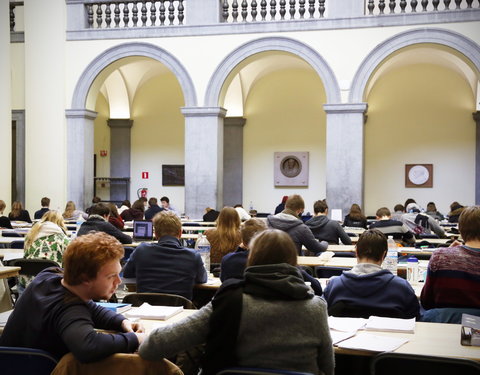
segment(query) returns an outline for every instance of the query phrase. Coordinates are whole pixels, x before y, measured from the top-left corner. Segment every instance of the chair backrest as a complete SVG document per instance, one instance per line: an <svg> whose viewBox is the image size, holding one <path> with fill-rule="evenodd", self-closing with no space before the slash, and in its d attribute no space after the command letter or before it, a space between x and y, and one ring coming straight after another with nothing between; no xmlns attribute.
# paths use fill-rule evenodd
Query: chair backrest
<svg viewBox="0 0 480 375"><path fill-rule="evenodd" d="M182 306L187 309L196 309L195 305L191 301L186 298L182 296L170 294L162 293L133 293L126 295L123 299L122 303L129 303L133 305L131 306L137 307L146 302L151 305L174 306Z"/></svg>
<svg viewBox="0 0 480 375"><path fill-rule="evenodd" d="M462 316L463 313L478 316L480 316L480 309L472 308L434 308L426 311L420 320L426 322L448 323L455 324L461 324Z"/></svg>
<svg viewBox="0 0 480 375"><path fill-rule="evenodd" d="M58 362L57 359L47 352L39 349L16 347L8 347L0 346L0 367L2 375L22 375L26 374L49 375L53 370Z"/></svg>
<svg viewBox="0 0 480 375"><path fill-rule="evenodd" d="M50 267L59 267L59 264L52 260L39 258L19 258L17 259L13 259L8 261L8 266L14 266L21 267L20 274L28 276L35 276L43 270Z"/></svg>
<svg viewBox="0 0 480 375"><path fill-rule="evenodd" d="M347 271L351 269L352 268L344 267L327 267L317 266L319 267L315 267L315 272L317 276L317 278L329 278L333 276L339 276L344 272L342 271Z"/></svg>
<svg viewBox="0 0 480 375"><path fill-rule="evenodd" d="M366 307L364 306L355 306L348 304L343 301L340 301L328 307L328 316L345 317L352 317L363 318L367 319L371 316L376 316L396 318L405 318L401 312L391 309L386 309L381 307L371 306Z"/></svg>
<svg viewBox="0 0 480 375"><path fill-rule="evenodd" d="M24 237L20 234L15 232L4 232L6 231L2 232L2 236L5 237Z"/></svg>
<svg viewBox="0 0 480 375"><path fill-rule="evenodd" d="M417 355L412 354L390 353L381 353L374 357L371 362L371 375L403 375L407 373L422 374L449 375L453 374L472 375L480 373L480 363L472 360L465 359Z"/></svg>
<svg viewBox="0 0 480 375"><path fill-rule="evenodd" d="M17 241L12 241L10 244L10 248L15 249L23 249L24 247L24 240L15 240Z"/></svg>
<svg viewBox="0 0 480 375"><path fill-rule="evenodd" d="M312 375L311 373L299 372L287 370L271 369L257 368L237 367L228 368L224 369L217 373L217 375Z"/></svg>

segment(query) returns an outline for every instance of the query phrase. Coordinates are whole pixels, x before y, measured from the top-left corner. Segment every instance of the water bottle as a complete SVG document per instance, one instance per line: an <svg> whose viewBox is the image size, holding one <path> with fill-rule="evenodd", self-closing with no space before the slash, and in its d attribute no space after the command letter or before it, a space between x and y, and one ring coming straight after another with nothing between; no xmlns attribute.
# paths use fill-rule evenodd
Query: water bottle
<svg viewBox="0 0 480 375"><path fill-rule="evenodd" d="M383 266L384 269L388 269L392 274L397 275L398 260L398 256L397 245L393 239L393 236L389 236L387 241L388 247L386 258L384 259Z"/></svg>
<svg viewBox="0 0 480 375"><path fill-rule="evenodd" d="M200 255L203 261L207 274L211 273L210 272L210 251L211 247L209 242L205 235L201 232L200 231L197 240L195 244L195 249Z"/></svg>
<svg viewBox="0 0 480 375"><path fill-rule="evenodd" d="M407 260L407 280L411 283L417 283L419 280L419 263L418 259L414 256L410 256Z"/></svg>

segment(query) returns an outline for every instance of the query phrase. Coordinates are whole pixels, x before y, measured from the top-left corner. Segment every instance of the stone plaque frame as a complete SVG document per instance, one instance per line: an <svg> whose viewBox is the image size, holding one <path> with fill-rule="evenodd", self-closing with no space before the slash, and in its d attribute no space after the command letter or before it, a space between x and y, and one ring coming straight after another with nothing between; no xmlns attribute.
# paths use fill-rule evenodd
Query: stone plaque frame
<svg viewBox="0 0 480 375"><path fill-rule="evenodd" d="M274 187L280 187L285 186L308 187L309 169L309 152L274 152Z"/></svg>

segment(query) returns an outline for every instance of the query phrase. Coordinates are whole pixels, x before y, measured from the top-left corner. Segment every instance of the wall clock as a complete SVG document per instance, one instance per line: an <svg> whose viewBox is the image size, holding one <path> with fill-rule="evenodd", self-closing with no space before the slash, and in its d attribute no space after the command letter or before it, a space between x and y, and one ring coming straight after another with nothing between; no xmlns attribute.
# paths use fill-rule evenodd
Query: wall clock
<svg viewBox="0 0 480 375"><path fill-rule="evenodd" d="M405 164L405 187L433 187L433 164Z"/></svg>

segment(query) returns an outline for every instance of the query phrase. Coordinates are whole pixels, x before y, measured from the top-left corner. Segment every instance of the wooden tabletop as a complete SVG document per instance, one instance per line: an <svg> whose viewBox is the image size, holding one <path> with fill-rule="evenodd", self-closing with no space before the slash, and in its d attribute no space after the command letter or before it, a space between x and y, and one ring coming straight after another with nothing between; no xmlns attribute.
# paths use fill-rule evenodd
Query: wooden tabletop
<svg viewBox="0 0 480 375"><path fill-rule="evenodd" d="M0 266L0 279L3 279L11 277L18 276L21 267L4 266Z"/></svg>

